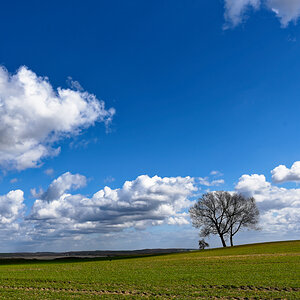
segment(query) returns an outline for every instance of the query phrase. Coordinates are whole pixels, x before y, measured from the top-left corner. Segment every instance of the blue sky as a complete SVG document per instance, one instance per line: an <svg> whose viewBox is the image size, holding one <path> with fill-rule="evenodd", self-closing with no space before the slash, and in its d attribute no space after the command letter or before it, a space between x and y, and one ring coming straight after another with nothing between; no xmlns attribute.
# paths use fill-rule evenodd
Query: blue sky
<svg viewBox="0 0 300 300"><path fill-rule="evenodd" d="M300 15L300 2L295 0L183 1L112 1L11 1L3 4L0 22L0 63L3 68L0 78L8 82L0 86L1 120L0 137L1 188L2 234L7 243L0 251L98 249L130 249L150 247L197 247L197 231L191 227L186 211L191 202L208 189L234 190L256 196L262 211L262 222L264 230L258 233L241 232L237 243L282 239L295 239L299 237L299 193L300 169L297 164L299 157L299 128L300 30L297 22ZM160 214L135 212L136 206L127 198L138 194L145 206L160 211L161 206L156 206L149 185L154 189L159 186L166 205ZM84 199L90 199L97 210L83 220L75 217L92 208L77 204ZM107 185L113 191L121 187L119 196L92 196ZM109 208L111 215L123 215L112 223L96 217ZM127 214L110 203L114 197L129 204ZM124 181L134 182L130 196L124 192ZM23 196L13 194L8 202L8 193L16 190L24 191ZM71 103L75 103L80 115L73 114ZM63 89L67 95L57 96L57 88ZM57 196L47 200L47 189ZM211 246L219 246L219 240L211 239ZM63 106L54 109L51 105L64 102ZM96 106L103 100L106 107ZM33 96L32 83L37 85ZM180 200L175 194L182 191Z"/></svg>

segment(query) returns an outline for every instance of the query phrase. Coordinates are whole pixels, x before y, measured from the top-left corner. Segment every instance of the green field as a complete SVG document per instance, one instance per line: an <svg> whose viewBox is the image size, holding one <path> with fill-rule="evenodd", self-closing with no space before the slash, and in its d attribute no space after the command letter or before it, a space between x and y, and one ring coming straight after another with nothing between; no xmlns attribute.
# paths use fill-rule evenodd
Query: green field
<svg viewBox="0 0 300 300"><path fill-rule="evenodd" d="M68 260L41 262L19 262L1 263L0 270L0 298L29 299L147 299L165 299L172 298L176 299L217 298L231 298L240 299L245 298L300 299L300 241L291 241L238 246L232 248L207 250L176 254L129 258L117 258L110 260Z"/></svg>

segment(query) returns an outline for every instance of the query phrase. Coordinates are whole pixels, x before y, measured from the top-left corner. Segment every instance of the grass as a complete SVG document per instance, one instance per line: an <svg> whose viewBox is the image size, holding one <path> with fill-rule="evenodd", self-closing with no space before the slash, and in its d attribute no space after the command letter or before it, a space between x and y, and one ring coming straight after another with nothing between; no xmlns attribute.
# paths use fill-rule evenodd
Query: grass
<svg viewBox="0 0 300 300"><path fill-rule="evenodd" d="M213 298L300 299L300 241L267 243L238 246L230 248L198 251L186 253L139 257L114 258L110 261L101 259L45 261L17 261L13 263L0 265L0 299L127 299L166 299L170 298L179 299Z"/></svg>

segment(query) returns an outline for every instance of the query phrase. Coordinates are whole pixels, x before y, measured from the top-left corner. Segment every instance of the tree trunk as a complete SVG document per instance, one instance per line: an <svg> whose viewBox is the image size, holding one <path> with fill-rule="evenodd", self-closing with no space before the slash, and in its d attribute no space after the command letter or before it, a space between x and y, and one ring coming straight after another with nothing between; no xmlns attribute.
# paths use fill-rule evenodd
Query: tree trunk
<svg viewBox="0 0 300 300"><path fill-rule="evenodd" d="M224 238L222 234L219 235L222 242L223 247L226 247L226 244Z"/></svg>
<svg viewBox="0 0 300 300"><path fill-rule="evenodd" d="M230 230L230 242L232 248L233 245L233 229L231 225Z"/></svg>

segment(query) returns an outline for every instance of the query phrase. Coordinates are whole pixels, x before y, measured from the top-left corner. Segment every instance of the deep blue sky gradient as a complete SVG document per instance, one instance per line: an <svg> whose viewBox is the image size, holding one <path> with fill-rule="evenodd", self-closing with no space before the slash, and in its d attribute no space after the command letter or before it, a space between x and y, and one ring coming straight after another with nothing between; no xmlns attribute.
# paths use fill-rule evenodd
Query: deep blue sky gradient
<svg viewBox="0 0 300 300"><path fill-rule="evenodd" d="M223 31L223 1L164 1L160 0L142 1L87 1L4 1L1 6L0 31L0 63L13 73L22 65L26 65L40 76L47 76L54 87L66 87L68 75L80 82L84 89L105 101L107 107L114 107L117 112L108 134L102 124L98 124L75 139L64 140L61 144L62 150L58 157L47 159L42 168L9 173L0 181L1 195L15 188L24 189L28 204L32 201L29 190L34 187L46 188L52 179L42 172L49 167L54 169L54 178L67 171L83 174L90 179L88 186L80 191L86 194L92 194L107 184L113 188L120 187L125 180L131 180L142 174L165 176L207 176L213 169L223 172L226 183L222 188L231 190L242 174L260 173L269 174L270 170L280 164L290 165L299 158L300 65L299 26L291 24L287 29L281 29L278 20L268 11L262 10L253 14L240 27ZM107 176L115 177L115 182L104 183ZM20 181L13 184L8 182L15 177ZM87 147L79 146L88 141ZM71 140L75 146L70 147Z"/></svg>

